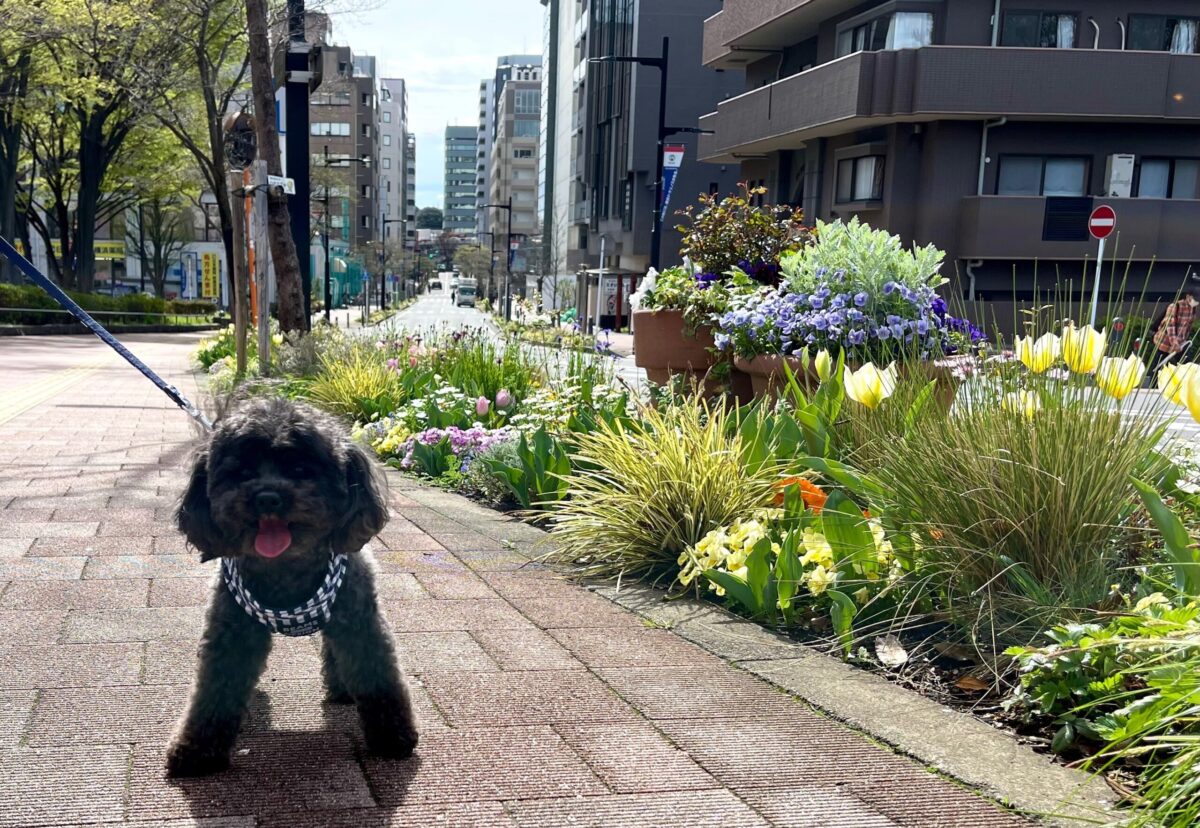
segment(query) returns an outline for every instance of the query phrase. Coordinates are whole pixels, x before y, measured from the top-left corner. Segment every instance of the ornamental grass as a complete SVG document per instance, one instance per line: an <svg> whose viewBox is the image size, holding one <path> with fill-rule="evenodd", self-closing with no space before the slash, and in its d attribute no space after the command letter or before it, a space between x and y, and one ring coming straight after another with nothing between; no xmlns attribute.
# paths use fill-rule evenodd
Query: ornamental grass
<svg viewBox="0 0 1200 828"><path fill-rule="evenodd" d="M741 440L732 414L720 403L711 406L698 398L659 407L644 407L637 422L600 422L593 433L580 435L571 459L574 470L567 481L566 506L553 514L550 540L554 549L551 559L581 565L588 574L604 577L643 576L676 580L679 556L713 531L772 503L781 466L772 461L747 466L741 458Z"/></svg>

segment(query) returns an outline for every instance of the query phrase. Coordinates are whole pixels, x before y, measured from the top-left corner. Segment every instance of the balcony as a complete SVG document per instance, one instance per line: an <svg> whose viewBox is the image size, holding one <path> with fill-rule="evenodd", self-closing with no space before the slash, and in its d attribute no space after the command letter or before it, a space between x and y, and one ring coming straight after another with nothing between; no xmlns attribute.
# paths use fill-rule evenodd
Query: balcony
<svg viewBox="0 0 1200 828"><path fill-rule="evenodd" d="M815 35L819 24L830 18L862 5L861 0L725 0L724 9L704 22L702 57L703 65L719 69L743 68L746 64Z"/></svg>
<svg viewBox="0 0 1200 828"><path fill-rule="evenodd" d="M1085 255L1095 255L1096 241L1071 242L1042 241L1046 199L1042 197L1007 196L974 196L965 198L960 203L958 237L955 256L966 259L1001 259L1082 260ZM1135 198L1096 198L1096 204L1110 204L1117 212L1116 257L1125 258L1135 253L1138 259L1156 258L1161 261L1196 261L1196 228L1200 226L1200 200L1178 200ZM1014 251L1014 240L1021 240L1019 253ZM1110 256L1114 255L1110 239Z"/></svg>
<svg viewBox="0 0 1200 828"><path fill-rule="evenodd" d="M739 156L800 147L807 141L890 123L938 120L982 120L1002 115L1025 120L1112 120L1183 123L1200 117L1200 55L1096 50L932 46L919 49L855 53L720 103L717 112L701 118L700 126L716 134L700 136L700 158L730 164Z"/></svg>

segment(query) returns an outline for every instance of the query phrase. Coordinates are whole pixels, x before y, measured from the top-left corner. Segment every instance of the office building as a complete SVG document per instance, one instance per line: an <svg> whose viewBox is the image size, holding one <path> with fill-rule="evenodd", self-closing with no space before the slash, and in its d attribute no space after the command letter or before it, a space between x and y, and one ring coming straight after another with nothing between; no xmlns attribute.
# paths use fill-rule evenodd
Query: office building
<svg viewBox="0 0 1200 828"><path fill-rule="evenodd" d="M447 126L445 131L444 218L443 229L457 234L471 234L475 233L477 145L477 128L473 126Z"/></svg>
<svg viewBox="0 0 1200 828"><path fill-rule="evenodd" d="M1128 288L1140 292L1153 263L1149 292L1172 295L1200 254L1200 8L1194 0L1092 0L1059 6L1015 0L955 0L951 2L857 3L840 0L730 0L704 24L703 64L710 69L746 70L745 93L720 103L700 124L714 133L701 138L701 157L710 162L741 166L742 178L769 186L772 197L802 207L808 220L858 217L920 244L934 244L948 252L944 272L968 298L1008 299L1029 297L1035 282L1048 289L1059 277L1079 283L1097 247L1086 231L1086 216L1101 201L1115 206L1118 232L1108 246L1122 276L1130 262Z"/></svg>
<svg viewBox="0 0 1200 828"><path fill-rule="evenodd" d="M498 57L494 77L481 80L479 100L480 105L477 156L477 197L479 206L488 202L492 178L491 164L498 125L498 110L505 85L511 80L525 81L542 66L542 55L506 55ZM489 212L481 207L477 212L476 229L478 234L489 233L492 229Z"/></svg>
<svg viewBox="0 0 1200 828"><path fill-rule="evenodd" d="M499 261L513 273L524 274L531 268L528 243L541 231L537 206L538 176L538 160L541 126L541 65L514 67L510 76L497 88L495 130L491 160L488 202L493 205L505 205L509 210L494 206L486 209L495 249L508 252L507 261L502 251ZM524 276L512 283L517 294L524 293Z"/></svg>
<svg viewBox="0 0 1200 828"><path fill-rule="evenodd" d="M416 228L415 184L408 172L410 167L409 152L408 97L404 79L384 78L379 83L379 158L378 182L381 219L381 235L388 247L399 247L406 251L414 248Z"/></svg>

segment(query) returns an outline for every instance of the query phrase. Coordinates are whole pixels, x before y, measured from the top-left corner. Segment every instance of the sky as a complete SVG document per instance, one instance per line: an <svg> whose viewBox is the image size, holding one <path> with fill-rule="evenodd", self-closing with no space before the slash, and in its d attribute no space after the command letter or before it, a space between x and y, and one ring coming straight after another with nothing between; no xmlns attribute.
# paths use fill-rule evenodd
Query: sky
<svg viewBox="0 0 1200 828"><path fill-rule="evenodd" d="M375 55L380 77L400 77L406 81L409 95L410 128L417 136L417 206L443 206L443 140L446 125L478 125L478 87L481 79L494 75L497 57L506 54L540 54L542 50L544 6L537 0L378 0L364 11L333 13L333 41L350 46L356 54Z"/></svg>

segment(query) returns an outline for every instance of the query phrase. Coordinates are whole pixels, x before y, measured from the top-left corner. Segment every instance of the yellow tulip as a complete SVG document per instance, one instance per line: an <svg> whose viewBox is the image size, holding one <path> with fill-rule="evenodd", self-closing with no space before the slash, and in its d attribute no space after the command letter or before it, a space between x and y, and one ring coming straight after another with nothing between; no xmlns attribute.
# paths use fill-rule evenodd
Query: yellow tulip
<svg viewBox="0 0 1200 828"><path fill-rule="evenodd" d="M1183 394L1188 386L1188 380L1192 376L1200 373L1200 365L1193 363L1178 364L1168 364L1160 370L1157 381L1159 389L1167 400L1177 405L1185 405Z"/></svg>
<svg viewBox="0 0 1200 828"><path fill-rule="evenodd" d="M1193 418L1200 424L1200 371L1191 371L1187 378L1187 384L1183 396L1186 405Z"/></svg>
<svg viewBox="0 0 1200 828"><path fill-rule="evenodd" d="M1104 331L1098 332L1090 325L1079 329L1072 325L1064 328L1062 339L1062 354L1069 370L1079 374L1090 374L1095 372L1098 368L1106 347L1106 335Z"/></svg>
<svg viewBox="0 0 1200 828"><path fill-rule="evenodd" d="M816 354L815 361L815 369L821 382L827 382L832 374L832 359L828 350L822 349Z"/></svg>
<svg viewBox="0 0 1200 828"><path fill-rule="evenodd" d="M1035 341L1032 336L1026 337L1018 337L1015 342L1015 352L1017 357L1031 372L1040 374L1052 367L1059 357L1061 349L1061 339L1053 333L1046 333Z"/></svg>
<svg viewBox="0 0 1200 828"><path fill-rule="evenodd" d="M1144 363L1134 354L1125 359L1112 357L1103 359L1096 373L1096 381L1101 390L1118 401L1122 400L1140 385L1146 370Z"/></svg>
<svg viewBox="0 0 1200 828"><path fill-rule="evenodd" d="M873 363L868 362L856 371L845 370L843 380L846 393L851 399L873 410L894 392L896 383L896 368L894 363L881 372Z"/></svg>
<svg viewBox="0 0 1200 828"><path fill-rule="evenodd" d="M1015 414L1023 414L1027 419L1032 419L1037 411L1041 408L1040 400L1036 394L1027 390L1007 393L1000 403L1004 409Z"/></svg>

